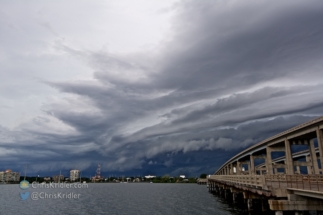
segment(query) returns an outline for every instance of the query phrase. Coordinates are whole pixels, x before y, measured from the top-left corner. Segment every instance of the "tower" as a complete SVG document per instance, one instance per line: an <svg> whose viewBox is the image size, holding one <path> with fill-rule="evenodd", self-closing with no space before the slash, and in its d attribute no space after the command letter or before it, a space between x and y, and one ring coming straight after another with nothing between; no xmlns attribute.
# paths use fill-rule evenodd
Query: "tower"
<svg viewBox="0 0 323 215"><path fill-rule="evenodd" d="M100 165L98 162L98 166L96 172L96 178L99 179L101 178L100 173Z"/></svg>

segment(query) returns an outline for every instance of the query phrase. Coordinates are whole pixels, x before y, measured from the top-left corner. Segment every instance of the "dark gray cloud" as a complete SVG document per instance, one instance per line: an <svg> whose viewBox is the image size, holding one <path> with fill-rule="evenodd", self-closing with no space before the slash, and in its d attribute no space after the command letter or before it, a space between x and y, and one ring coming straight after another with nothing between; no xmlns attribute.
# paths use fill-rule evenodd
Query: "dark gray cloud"
<svg viewBox="0 0 323 215"><path fill-rule="evenodd" d="M58 51L90 68L93 75L93 80L71 81L45 81L44 83L59 91L63 98L53 100L42 106L43 115L35 118L13 131L0 126L2 156L1 160L9 167L13 160L19 162L13 155L19 155L21 160L32 164L34 160L42 161L34 167L33 172L42 171L53 172L59 169L79 168L90 173L97 163L101 163L102 169L105 173L178 174L182 173L194 176L202 172L212 173L226 160L241 150L270 136L323 114L322 86L323 30L321 22L323 18L323 2L314 0L310 3L301 1L249 1L245 2L221 1L182 1L171 8L177 13L172 20L172 36L164 40L155 51L147 52L117 53L100 50L92 50L66 45L64 40L56 40L54 47ZM42 26L54 32L51 24L42 21Z"/></svg>

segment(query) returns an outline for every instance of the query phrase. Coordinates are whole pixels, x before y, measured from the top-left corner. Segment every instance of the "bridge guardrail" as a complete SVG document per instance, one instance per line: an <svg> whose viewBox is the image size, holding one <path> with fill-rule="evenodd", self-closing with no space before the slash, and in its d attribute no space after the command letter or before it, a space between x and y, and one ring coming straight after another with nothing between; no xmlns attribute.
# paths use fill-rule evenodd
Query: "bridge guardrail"
<svg viewBox="0 0 323 215"><path fill-rule="evenodd" d="M292 175L279 174L275 175L265 175L265 183L267 186L271 186L273 188L293 188L306 190L317 191L323 191L323 175Z"/></svg>
<svg viewBox="0 0 323 215"><path fill-rule="evenodd" d="M274 175L212 175L207 179L213 179L218 181L245 186L261 187L262 188L266 186L271 189L283 188L287 189L288 188L293 188L307 190L323 192L323 175L295 175L278 174Z"/></svg>
<svg viewBox="0 0 323 215"><path fill-rule="evenodd" d="M212 179L225 182L230 183L241 185L253 186L258 187L263 187L264 181L264 175L212 175L208 178L211 179Z"/></svg>

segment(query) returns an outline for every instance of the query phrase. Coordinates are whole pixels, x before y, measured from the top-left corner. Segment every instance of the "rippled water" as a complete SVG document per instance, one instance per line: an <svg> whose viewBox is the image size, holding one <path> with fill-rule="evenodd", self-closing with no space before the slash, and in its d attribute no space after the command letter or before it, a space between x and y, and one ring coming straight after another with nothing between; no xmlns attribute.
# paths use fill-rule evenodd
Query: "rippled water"
<svg viewBox="0 0 323 215"><path fill-rule="evenodd" d="M209 214L226 215L238 213L224 203L219 199L208 192L206 185L186 184L160 184L138 183L100 183L95 184L88 184L88 188L76 189L62 189L29 188L27 192L32 192L52 194L73 192L75 194L80 194L79 199L46 199L32 200L30 196L27 200L21 200L19 193L24 191L19 188L19 185L0 185L0 214L92 214L172 214Z"/></svg>

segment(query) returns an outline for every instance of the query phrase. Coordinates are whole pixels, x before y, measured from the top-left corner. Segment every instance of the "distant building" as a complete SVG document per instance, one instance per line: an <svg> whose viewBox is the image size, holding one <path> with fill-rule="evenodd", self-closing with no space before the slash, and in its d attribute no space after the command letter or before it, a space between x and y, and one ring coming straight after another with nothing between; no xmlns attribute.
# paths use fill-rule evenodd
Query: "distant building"
<svg viewBox="0 0 323 215"><path fill-rule="evenodd" d="M55 183L62 182L64 181L64 175L54 175L52 178Z"/></svg>
<svg viewBox="0 0 323 215"><path fill-rule="evenodd" d="M50 177L44 177L44 181L48 182L52 179Z"/></svg>
<svg viewBox="0 0 323 215"><path fill-rule="evenodd" d="M18 172L13 172L9 169L5 171L1 171L0 174L0 181L3 182L19 182L20 180L20 173Z"/></svg>
<svg viewBox="0 0 323 215"><path fill-rule="evenodd" d="M157 177L155 176L149 175L144 177L147 179L152 179Z"/></svg>
<svg viewBox="0 0 323 215"><path fill-rule="evenodd" d="M186 177L185 175L180 175L179 177L183 179L187 178Z"/></svg>
<svg viewBox="0 0 323 215"><path fill-rule="evenodd" d="M4 182L5 181L4 178L4 171L1 171L0 174L0 182Z"/></svg>
<svg viewBox="0 0 323 215"><path fill-rule="evenodd" d="M99 182L103 180L104 180L104 178L99 176L93 176L91 179L92 182Z"/></svg>
<svg viewBox="0 0 323 215"><path fill-rule="evenodd" d="M70 173L70 181L77 181L80 177L80 171L78 170L71 170Z"/></svg>
<svg viewBox="0 0 323 215"><path fill-rule="evenodd" d="M140 182L141 181L140 178L136 178L132 181L135 182Z"/></svg>

